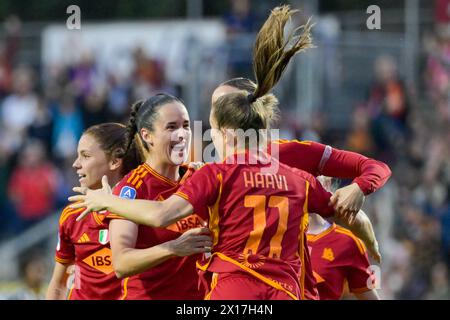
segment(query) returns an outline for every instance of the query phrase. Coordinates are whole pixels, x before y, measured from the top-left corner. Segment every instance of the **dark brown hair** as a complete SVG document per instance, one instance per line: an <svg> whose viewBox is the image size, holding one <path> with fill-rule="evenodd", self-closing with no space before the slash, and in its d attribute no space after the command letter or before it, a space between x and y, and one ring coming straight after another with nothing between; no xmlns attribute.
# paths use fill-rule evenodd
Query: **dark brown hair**
<svg viewBox="0 0 450 320"><path fill-rule="evenodd" d="M148 129L151 132L155 131L153 125L155 120L158 118L158 111L160 107L166 104L174 102L178 102L184 105L182 100L174 96L164 93L160 93L146 100L142 100L138 101L132 105L129 121L127 127L127 145L126 150L128 150L134 141L143 160L145 157L145 151L148 152L149 150L148 146L143 140L139 133L142 128Z"/></svg>
<svg viewBox="0 0 450 320"><path fill-rule="evenodd" d="M142 160L134 144L129 146L129 150L127 153L127 129L125 125L118 123L103 123L89 127L83 134L89 134L99 143L100 147L105 153L109 159L113 159L117 158L122 160L121 174L124 175L141 164Z"/></svg>
<svg viewBox="0 0 450 320"><path fill-rule="evenodd" d="M269 93L280 79L290 60L295 54L312 47L312 42L310 33L312 25L309 19L306 24L293 29L285 41L284 28L287 22L296 11L285 5L274 8L257 35L253 50L253 67L256 80L256 84L247 79L241 78L232 79L222 84L232 86L243 90L243 92L230 93L220 97L214 102L212 108L213 116L219 128L240 128L244 130L251 129L269 129L271 122L278 118L278 100L274 95ZM297 34L300 29L304 29L301 35Z"/></svg>

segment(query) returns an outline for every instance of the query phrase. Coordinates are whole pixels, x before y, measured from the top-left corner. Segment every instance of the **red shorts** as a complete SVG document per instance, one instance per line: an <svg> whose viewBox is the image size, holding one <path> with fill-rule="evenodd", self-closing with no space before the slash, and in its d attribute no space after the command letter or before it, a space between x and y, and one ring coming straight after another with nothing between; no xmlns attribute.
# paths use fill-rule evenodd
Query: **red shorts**
<svg viewBox="0 0 450 320"><path fill-rule="evenodd" d="M222 273L214 275L217 276L217 281L213 281L213 283L209 297L210 300L293 300L290 296L284 292L269 285L256 278L251 275L232 273Z"/></svg>

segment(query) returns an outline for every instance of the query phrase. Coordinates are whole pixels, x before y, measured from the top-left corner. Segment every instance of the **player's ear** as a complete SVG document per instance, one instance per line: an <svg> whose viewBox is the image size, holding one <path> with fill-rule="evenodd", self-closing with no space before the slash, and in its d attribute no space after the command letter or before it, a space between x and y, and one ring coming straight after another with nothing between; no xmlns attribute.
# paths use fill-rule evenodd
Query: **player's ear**
<svg viewBox="0 0 450 320"><path fill-rule="evenodd" d="M109 162L109 169L112 171L119 169L122 165L123 164L123 160L124 159L120 158L113 157Z"/></svg>
<svg viewBox="0 0 450 320"><path fill-rule="evenodd" d="M234 131L234 130L226 128L222 128L221 130L220 128L223 138L225 144L229 143L230 141L234 141L235 136Z"/></svg>
<svg viewBox="0 0 450 320"><path fill-rule="evenodd" d="M144 142L150 146L153 146L153 136L151 132L147 129L146 128L142 128L139 133L144 141Z"/></svg>

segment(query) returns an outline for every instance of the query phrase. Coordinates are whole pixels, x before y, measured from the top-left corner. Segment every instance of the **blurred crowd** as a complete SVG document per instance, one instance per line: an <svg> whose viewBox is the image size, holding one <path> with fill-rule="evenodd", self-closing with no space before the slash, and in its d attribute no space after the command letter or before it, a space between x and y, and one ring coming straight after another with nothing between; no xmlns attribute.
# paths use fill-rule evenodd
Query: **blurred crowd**
<svg viewBox="0 0 450 320"><path fill-rule="evenodd" d="M449 275L450 265L450 18L440 15L439 5L449 1L437 1L435 21L436 27L424 36L421 78L416 90L403 81L398 69L399 61L388 55L379 56L373 64L373 83L367 87L366 100L355 103L349 127L338 135L339 139L327 129L326 115L320 115L311 127L301 130L299 125L292 124L290 136L300 139L311 135L321 142L369 156L388 163L393 172L392 178L382 190L367 198L364 209L373 221L384 258L381 268L381 297L387 299L450 299ZM21 47L21 22L13 16L4 23L5 36L0 43L0 222L0 242L24 230L64 206L71 189L78 181L71 167L75 158L77 142L84 129L94 124L107 121L127 122L130 103L138 99L162 91L183 95L179 87L166 81L164 63L147 55L138 47L132 52L134 65L128 77L121 77L100 71L94 54L87 51L78 62L67 65L52 66L45 70L30 66L18 58ZM229 76L249 76L251 57L245 58L237 35L252 33L259 27L258 19L245 1L233 1L232 9L222 18L227 27L227 42L231 53L228 66Z"/></svg>

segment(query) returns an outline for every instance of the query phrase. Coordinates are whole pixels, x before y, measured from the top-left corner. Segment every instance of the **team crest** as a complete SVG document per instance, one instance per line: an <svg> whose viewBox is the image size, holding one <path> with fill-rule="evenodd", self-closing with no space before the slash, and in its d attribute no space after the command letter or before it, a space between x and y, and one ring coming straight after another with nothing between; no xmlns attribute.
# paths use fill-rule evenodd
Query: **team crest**
<svg viewBox="0 0 450 320"><path fill-rule="evenodd" d="M109 234L108 229L103 229L99 231L99 243L106 245L109 241Z"/></svg>
<svg viewBox="0 0 450 320"><path fill-rule="evenodd" d="M334 256L333 250L330 248L324 248L323 255L322 253L322 258L325 259L329 261L333 261L335 259Z"/></svg>
<svg viewBox="0 0 450 320"><path fill-rule="evenodd" d="M136 189L133 188L128 186L125 186L121 189L119 197L120 196L122 198L131 199L135 199L136 195Z"/></svg>

